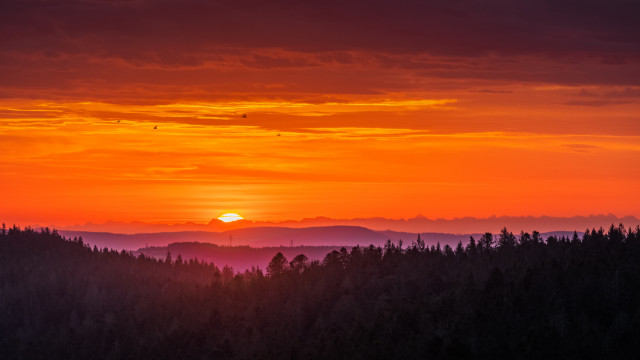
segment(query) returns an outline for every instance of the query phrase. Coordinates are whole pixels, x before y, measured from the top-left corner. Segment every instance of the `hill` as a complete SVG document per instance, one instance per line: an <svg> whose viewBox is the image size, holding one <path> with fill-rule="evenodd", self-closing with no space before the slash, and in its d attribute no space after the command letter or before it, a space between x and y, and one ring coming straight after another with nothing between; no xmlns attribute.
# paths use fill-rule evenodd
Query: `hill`
<svg viewBox="0 0 640 360"><path fill-rule="evenodd" d="M352 226L328 226L326 227L292 228L280 227L257 227L237 229L221 232L192 231L130 234L121 234L102 232L70 231L64 230L58 231L61 235L69 237L82 237L86 243L102 248L133 250L150 246L166 246L171 243L182 242L197 242L231 246L274 247L283 246L291 246L292 242L295 246L352 246L370 244L383 245L387 238L384 234L362 227Z"/></svg>
<svg viewBox="0 0 640 360"><path fill-rule="evenodd" d="M298 228L340 226L357 226L379 231L387 230L412 233L449 233L460 234L488 232L497 232L505 226L515 232L537 230L541 232L583 230L588 227L605 227L612 223L617 224L623 223L633 227L640 224L640 220L633 216L618 216L611 214L565 217L551 216L493 216L485 218L467 217L445 219L420 216L399 219L379 217L345 219L325 217L306 218L299 220L271 221L257 221L243 220L226 223L214 218L207 223L195 223L191 222L170 224L142 222L138 221L130 222L123 222L111 221L103 223L87 223L63 227L69 231L111 232L128 234L190 231L223 232L235 229L254 227L277 227Z"/></svg>
<svg viewBox="0 0 640 360"><path fill-rule="evenodd" d="M191 231L127 234L120 234L104 232L93 232L60 230L60 234L67 237L81 237L85 243L102 248L131 251L151 247L161 248L176 243L186 243L193 242L223 246L277 247L306 246L314 247L321 246L334 248L372 245L377 246L383 246L388 239L397 244L401 239L406 247L417 240L418 233L391 231L377 231L357 226L326 226L322 227L291 228L285 227L253 227L236 229L222 232ZM421 239L429 246L439 244L443 246L448 245L454 248L460 241L465 246L472 235L477 239L483 235L479 233L467 234L427 233L420 233ZM567 231L554 231L541 234L543 236L569 237L574 233ZM160 255L165 256L167 250L156 250L165 252ZM192 254L200 258L205 255ZM577 232L581 237L583 232ZM265 263L262 258L260 264Z"/></svg>
<svg viewBox="0 0 640 360"><path fill-rule="evenodd" d="M201 261L179 258L160 260L123 251L92 249L79 239L67 240L54 231L11 228L0 232L0 351L3 359L197 359L208 358L233 359L533 359L550 358L575 359L632 359L640 352L640 344L635 339L640 330L640 229L629 229L611 226L608 231L591 229L582 236L544 238L535 232L516 236L505 230L496 237L484 236L464 247L426 247L421 241L403 249L389 242L383 248L371 246L329 252L321 261L311 261L302 254L289 259L279 253L270 260L265 273L256 269L237 274Z"/></svg>

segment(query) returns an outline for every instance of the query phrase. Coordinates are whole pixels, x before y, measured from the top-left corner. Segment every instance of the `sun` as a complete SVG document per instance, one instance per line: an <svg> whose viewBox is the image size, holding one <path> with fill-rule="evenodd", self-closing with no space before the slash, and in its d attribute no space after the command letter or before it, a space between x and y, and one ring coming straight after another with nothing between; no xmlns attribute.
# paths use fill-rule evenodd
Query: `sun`
<svg viewBox="0 0 640 360"><path fill-rule="evenodd" d="M235 213L226 213L221 216L218 219L226 223L229 222L231 222L244 219L243 218L243 217Z"/></svg>

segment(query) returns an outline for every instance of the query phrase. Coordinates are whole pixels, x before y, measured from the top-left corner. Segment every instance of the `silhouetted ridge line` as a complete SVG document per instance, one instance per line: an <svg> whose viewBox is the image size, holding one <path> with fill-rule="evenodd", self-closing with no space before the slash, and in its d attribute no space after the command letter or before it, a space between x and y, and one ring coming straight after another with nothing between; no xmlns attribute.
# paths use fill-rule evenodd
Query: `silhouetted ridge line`
<svg viewBox="0 0 640 360"><path fill-rule="evenodd" d="M378 217L345 219L324 217L305 218L300 220L272 221L257 221L243 220L227 223L214 219L207 224L187 222L169 225L148 223L138 221L128 223L111 221L103 224L88 223L64 228L70 231L108 231L127 234L187 231L198 231L221 232L244 228L259 227L282 227L295 228L341 226L358 226L378 231L388 231L419 233L450 233L457 234L476 233L484 231L499 231L503 226L518 231L522 230L529 231L538 230L542 232L582 230L587 227L593 227L606 226L612 223L623 223L633 226L640 225L640 220L633 216L618 217L612 214L565 217L549 216L493 216L485 218L463 217L447 219L418 216L412 218L400 219Z"/></svg>

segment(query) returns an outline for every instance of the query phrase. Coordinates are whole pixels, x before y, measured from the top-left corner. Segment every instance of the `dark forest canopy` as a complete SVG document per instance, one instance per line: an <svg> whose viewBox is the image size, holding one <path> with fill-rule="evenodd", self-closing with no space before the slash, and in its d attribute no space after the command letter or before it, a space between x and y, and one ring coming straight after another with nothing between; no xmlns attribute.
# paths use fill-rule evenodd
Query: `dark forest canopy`
<svg viewBox="0 0 640 360"><path fill-rule="evenodd" d="M0 229L0 354L6 359L86 359L90 358L221 359L417 359L539 359L543 358L596 359L633 358L640 350L636 337L640 330L640 228L630 229L613 225L607 230L586 230L583 236L542 238L538 232L515 235L504 229L499 235L488 234L455 247L426 246L419 238L407 247L389 242L385 247L357 247L329 252L322 261L310 261L303 253L291 259L276 253L264 273L256 268L236 275L229 267L221 270L212 264L174 254L161 260L88 246L80 239L65 239L55 231L12 228Z"/></svg>

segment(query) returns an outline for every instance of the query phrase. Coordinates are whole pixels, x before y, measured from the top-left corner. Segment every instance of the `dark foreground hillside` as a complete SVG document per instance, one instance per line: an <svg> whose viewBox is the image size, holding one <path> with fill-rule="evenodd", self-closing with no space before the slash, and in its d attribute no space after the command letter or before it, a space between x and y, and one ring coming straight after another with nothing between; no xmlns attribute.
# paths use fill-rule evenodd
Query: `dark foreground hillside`
<svg viewBox="0 0 640 360"><path fill-rule="evenodd" d="M303 255L288 260L279 254L274 257L264 275L258 269L235 275L212 265L176 257L162 261L85 246L81 240L66 240L54 232L13 229L0 231L0 357L4 359L356 359L546 359L630 359L640 352L640 260L640 229L627 230L613 226L607 231L587 231L583 237L541 239L537 233L514 236L505 230L499 235L473 239L464 247L426 248L421 240L404 249L390 243L383 248L363 247L329 253L322 262L309 262Z"/></svg>

